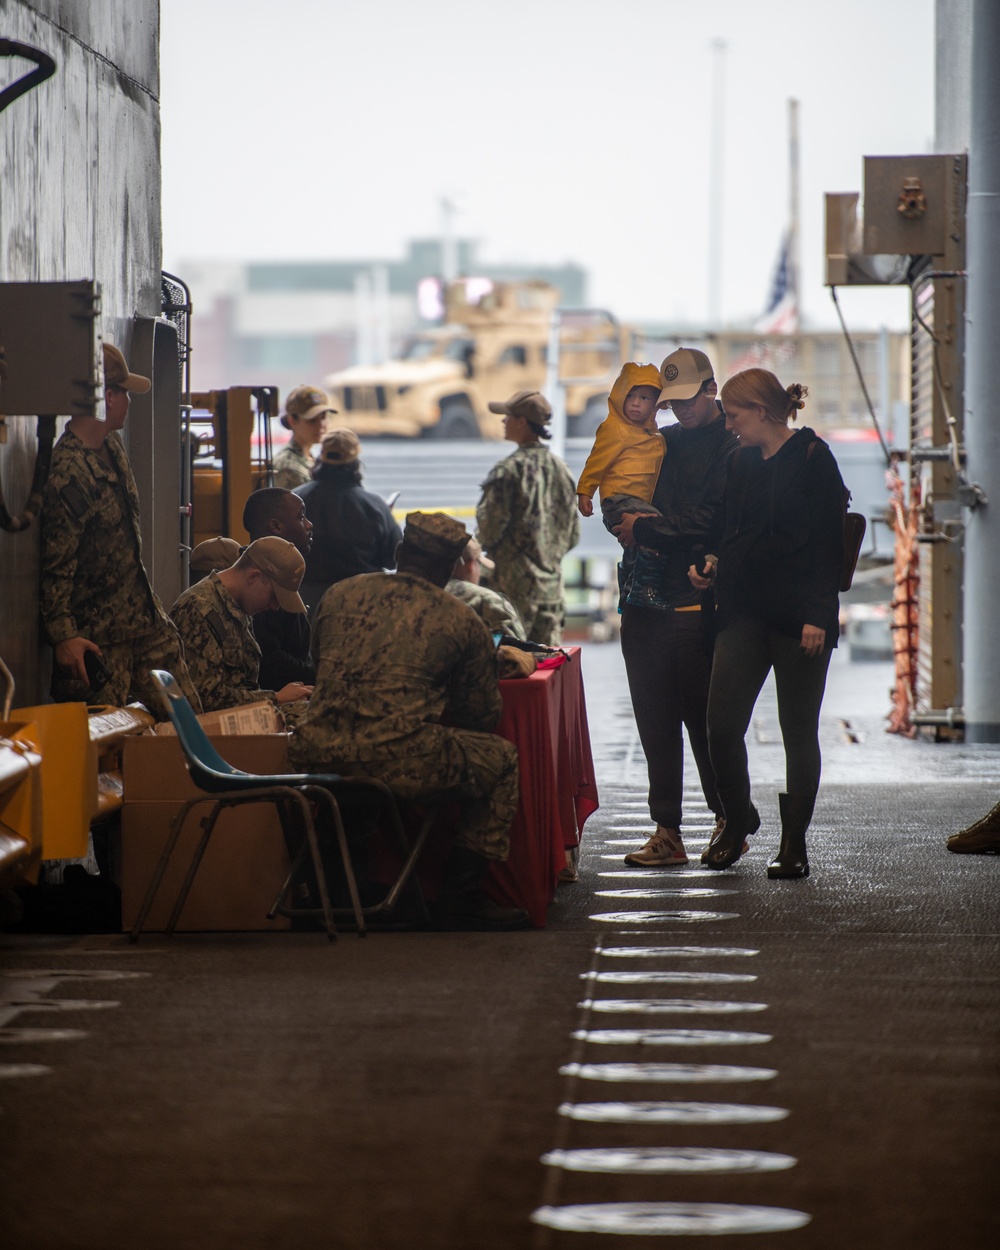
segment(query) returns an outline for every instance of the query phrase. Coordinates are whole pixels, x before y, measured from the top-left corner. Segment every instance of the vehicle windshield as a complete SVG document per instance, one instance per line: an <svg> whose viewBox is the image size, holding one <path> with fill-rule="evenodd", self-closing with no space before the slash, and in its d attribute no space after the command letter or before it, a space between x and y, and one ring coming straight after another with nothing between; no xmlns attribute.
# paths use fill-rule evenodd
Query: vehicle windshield
<svg viewBox="0 0 1000 1250"><path fill-rule="evenodd" d="M405 345L402 355L402 359L409 360L422 360L430 358L438 352L440 340L432 337L415 337Z"/></svg>
<svg viewBox="0 0 1000 1250"><path fill-rule="evenodd" d="M402 359L412 361L426 360L439 355L445 359L465 363L474 347L472 339L460 338L444 339L440 337L428 336L417 336L408 341L403 350Z"/></svg>

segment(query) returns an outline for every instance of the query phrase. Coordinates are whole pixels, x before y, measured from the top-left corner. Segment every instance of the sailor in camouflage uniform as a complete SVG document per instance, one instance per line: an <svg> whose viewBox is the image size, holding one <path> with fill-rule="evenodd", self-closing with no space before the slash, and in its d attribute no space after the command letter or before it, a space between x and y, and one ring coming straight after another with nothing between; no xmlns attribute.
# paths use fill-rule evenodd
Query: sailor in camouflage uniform
<svg viewBox="0 0 1000 1250"><path fill-rule="evenodd" d="M293 681L278 691L259 689L260 649L253 632L252 617L256 613L279 608L305 615L306 609L297 592L304 570L304 559L292 543L277 537L265 537L252 542L231 567L213 573L184 592L171 608L171 616L183 640L192 679L199 692L206 713L266 699L281 707L287 721L305 709L293 705L308 698L312 687Z"/></svg>
<svg viewBox="0 0 1000 1250"><path fill-rule="evenodd" d="M55 701L87 701L119 706L139 700L156 715L160 704L149 670L159 667L171 671L195 708L200 711L198 696L190 681L179 636L154 592L142 562L138 497L132 471L119 434L128 416L130 393L148 392L150 379L131 373L119 349L103 344L106 402L105 421L89 415L72 417L54 449L40 520L40 614L44 634L54 650L55 665L50 690ZM89 652L97 653L110 675L101 687L92 689L83 658Z"/></svg>
<svg viewBox="0 0 1000 1250"><path fill-rule="evenodd" d="M452 792L460 799L461 815L441 892L439 915L446 927L495 929L525 926L528 915L519 909L496 907L479 890L490 861L507 859L510 828L518 802L517 749L491 732L502 713L496 657L489 631L476 614L443 589L469 537L463 525L441 513L410 513L398 552L398 573L367 573L336 583L323 598L313 619L313 656L318 679L307 713L290 740L289 751L293 767L306 771L331 771L380 778L401 798L420 799Z"/></svg>
<svg viewBox="0 0 1000 1250"><path fill-rule="evenodd" d="M505 438L518 444L518 450L494 467L482 487L482 496L477 509L478 539L497 565L490 585L508 597L515 606L529 640L556 647L561 643L565 618L562 571L562 557L578 542L580 533L574 481L566 465L539 441L550 437L546 427L552 408L538 391L519 391L504 403L489 403L490 411L504 414Z"/></svg>
<svg viewBox="0 0 1000 1250"><path fill-rule="evenodd" d="M507 637L524 640L525 632L514 606L506 596L481 584L480 580L483 569L490 573L495 567L494 562L484 555L480 543L474 538L470 538L463 553L456 562L454 572L445 589L465 603L482 618L492 632L501 632Z"/></svg>
<svg viewBox="0 0 1000 1250"><path fill-rule="evenodd" d="M280 417L281 425L292 432L292 439L275 456L273 464L273 483L275 487L292 490L311 481L314 462L311 452L312 447L322 442L325 433L327 414L336 414L338 410L331 405L327 394L322 389L307 385L300 385L292 390L287 397L284 414Z"/></svg>

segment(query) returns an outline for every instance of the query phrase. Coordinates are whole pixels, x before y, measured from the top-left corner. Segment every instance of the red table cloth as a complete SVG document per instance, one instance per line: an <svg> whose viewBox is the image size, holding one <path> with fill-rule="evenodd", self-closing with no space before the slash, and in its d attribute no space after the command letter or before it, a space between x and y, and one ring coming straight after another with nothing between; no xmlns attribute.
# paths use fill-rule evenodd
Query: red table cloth
<svg viewBox="0 0 1000 1250"><path fill-rule="evenodd" d="M526 908L535 927L544 927L547 908L553 898L559 873L566 865L565 851L579 845L585 820L599 807L587 718L580 647L567 648L569 660L558 667L540 670L526 678L500 681L505 708L496 732L517 746L519 755L520 799L511 831L511 852L507 862L491 866L488 892L495 902Z"/></svg>

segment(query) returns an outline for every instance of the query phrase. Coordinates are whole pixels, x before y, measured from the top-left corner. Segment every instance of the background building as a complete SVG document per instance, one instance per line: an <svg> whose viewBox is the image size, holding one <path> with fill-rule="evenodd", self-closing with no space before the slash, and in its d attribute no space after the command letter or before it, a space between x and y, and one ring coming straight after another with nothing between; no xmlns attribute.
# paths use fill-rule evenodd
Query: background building
<svg viewBox="0 0 1000 1250"><path fill-rule="evenodd" d="M184 262L179 275L191 288L194 313L192 339L192 384L196 391L233 385L274 384L284 393L303 380L315 380L349 365L374 363L391 358L414 328L435 319L434 285L446 268L441 239L412 240L405 257L397 260L214 262ZM562 304L579 305L586 303L586 271L580 266L497 265L478 261L473 240L456 240L455 253L458 274L500 281L540 279L557 287Z"/></svg>

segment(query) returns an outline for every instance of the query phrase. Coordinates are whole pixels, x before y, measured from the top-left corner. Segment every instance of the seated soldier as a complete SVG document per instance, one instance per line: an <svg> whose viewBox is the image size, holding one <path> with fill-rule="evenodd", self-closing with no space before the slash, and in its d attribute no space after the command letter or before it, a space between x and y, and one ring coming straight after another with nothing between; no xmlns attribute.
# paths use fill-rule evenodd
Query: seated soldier
<svg viewBox="0 0 1000 1250"><path fill-rule="evenodd" d="M462 554L456 562L452 575L445 589L473 609L485 622L492 632L501 632L505 635L523 641L527 636L516 610L508 598L499 592L479 584L483 569L492 570L495 566L494 562L484 555L478 540L470 538Z"/></svg>
<svg viewBox="0 0 1000 1250"><path fill-rule="evenodd" d="M384 781L400 798L417 800L452 792L459 800L461 813L438 904L439 923L445 928L493 930L527 927L527 912L490 903L481 890L490 862L506 860L519 791L516 747L492 733L502 711L494 645L483 620L443 589L470 537L464 526L443 513L409 515L398 551L398 573L367 573L337 583L323 596L313 621L313 654L317 676L315 692L288 745L294 769L368 775Z"/></svg>
<svg viewBox="0 0 1000 1250"><path fill-rule="evenodd" d="M308 698L312 687L301 682L290 682L277 691L259 688L260 649L253 634L252 618L256 613L281 607L304 615L306 609L297 592L305 562L294 545L278 537L266 537L253 542L230 567L213 573L181 594L171 609L171 617L190 655L189 671L206 713L269 698L288 715L294 702Z"/></svg>
<svg viewBox="0 0 1000 1250"><path fill-rule="evenodd" d="M255 614L253 622L254 633L261 652L259 683L268 688L279 689L293 680L312 685L314 674L310 653L310 629L307 615L279 607L276 611L266 611ZM307 518L304 500L289 490L265 487L248 496L243 515L243 523L252 541L271 535L290 541L305 558L311 547L312 526Z"/></svg>

